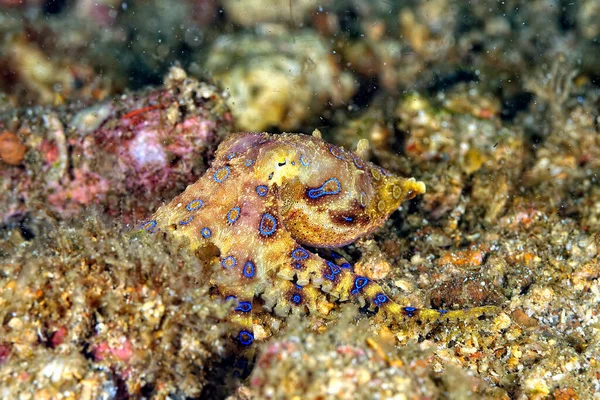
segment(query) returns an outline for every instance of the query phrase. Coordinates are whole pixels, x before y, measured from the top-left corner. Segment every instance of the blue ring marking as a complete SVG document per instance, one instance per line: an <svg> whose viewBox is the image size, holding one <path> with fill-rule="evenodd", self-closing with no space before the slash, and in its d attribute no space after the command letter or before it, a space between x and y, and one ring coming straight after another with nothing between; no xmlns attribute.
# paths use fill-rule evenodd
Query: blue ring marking
<svg viewBox="0 0 600 400"><path fill-rule="evenodd" d="M334 251L331 252L331 257L335 259L338 259L343 257L338 253Z"/></svg>
<svg viewBox="0 0 600 400"><path fill-rule="evenodd" d="M194 211L202 207L203 205L203 204L202 200L198 199L196 199L191 201L187 204L186 209L189 211Z"/></svg>
<svg viewBox="0 0 600 400"><path fill-rule="evenodd" d="M252 159L248 159L247 161L246 159L245 166L248 167L249 167L253 165L254 164L254 160Z"/></svg>
<svg viewBox="0 0 600 400"><path fill-rule="evenodd" d="M237 297L233 295L230 295L226 297L225 298L226 303L228 300L233 299L237 301Z"/></svg>
<svg viewBox="0 0 600 400"><path fill-rule="evenodd" d="M384 303L388 302L388 297L385 295L381 293L380 293L378 294L377 294L374 300L375 305L379 307L381 307Z"/></svg>
<svg viewBox="0 0 600 400"><path fill-rule="evenodd" d="M355 166L359 169L363 170L365 168L361 165L360 165L358 161L359 161L358 157L353 157L353 161Z"/></svg>
<svg viewBox="0 0 600 400"><path fill-rule="evenodd" d="M235 223L239 218L241 214L239 205L233 208L228 212L227 217L228 222L231 224ZM234 219L233 217L232 219L231 215L232 212L237 212L237 216L236 214Z"/></svg>
<svg viewBox="0 0 600 400"><path fill-rule="evenodd" d="M212 233L210 229L206 227L205 227L201 229L201 234L203 238L207 238L206 239L211 237Z"/></svg>
<svg viewBox="0 0 600 400"><path fill-rule="evenodd" d="M360 290L366 286L369 282L369 279L365 277L361 276L357 276L354 282L354 287L351 291L352 294L358 294Z"/></svg>
<svg viewBox="0 0 600 400"><path fill-rule="evenodd" d="M416 308L412 307L404 307L403 310L406 314L406 315L410 317L414 316L414 314L417 310Z"/></svg>
<svg viewBox="0 0 600 400"><path fill-rule="evenodd" d="M229 160L233 159L237 154L238 153L232 152L230 153L225 157Z"/></svg>
<svg viewBox="0 0 600 400"><path fill-rule="evenodd" d="M340 149L334 146L331 146L330 149L330 153L335 157L341 160L345 160L343 154Z"/></svg>
<svg viewBox="0 0 600 400"><path fill-rule="evenodd" d="M260 185L256 187L256 191L259 196L264 197L268 192L268 187L265 185Z"/></svg>
<svg viewBox="0 0 600 400"><path fill-rule="evenodd" d="M234 309L237 311L246 312L248 312L252 310L252 305L251 303L246 301L247 302L238 302L238 306ZM227 300L233 299L237 301L237 297L233 295L230 295L225 298L225 301L229 301Z"/></svg>
<svg viewBox="0 0 600 400"><path fill-rule="evenodd" d="M235 308L236 311L239 311L245 313L250 312L252 309L252 305L250 302L244 301L245 302L240 302L238 303L238 307Z"/></svg>
<svg viewBox="0 0 600 400"><path fill-rule="evenodd" d="M307 193L310 198L315 199L321 197L325 195L334 195L340 193L341 189L341 184L337 178L330 178L323 183L320 187L308 190ZM337 184L337 188L331 191L325 190L324 187L330 182L334 182Z"/></svg>
<svg viewBox="0 0 600 400"><path fill-rule="evenodd" d="M294 294L291 299L293 303L298 304L302 301L302 297L298 294Z"/></svg>
<svg viewBox="0 0 600 400"><path fill-rule="evenodd" d="M355 220L352 217L342 216L343 219L348 222L352 222Z"/></svg>
<svg viewBox="0 0 600 400"><path fill-rule="evenodd" d="M362 207L366 207L365 200L367 196L367 194L363 191L361 191L360 196L360 204Z"/></svg>
<svg viewBox="0 0 600 400"><path fill-rule="evenodd" d="M239 332L238 337L239 342L243 345L246 346L250 345L254 340L254 336L248 331L243 330Z"/></svg>
<svg viewBox="0 0 600 400"><path fill-rule="evenodd" d="M223 268L228 268L230 269L235 267L237 263L237 261L234 256L228 256L221 261L221 266L222 264ZM231 265L227 265L230 264L231 262Z"/></svg>
<svg viewBox="0 0 600 400"><path fill-rule="evenodd" d="M305 287L299 285L299 284L296 283L295 286L297 289L301 290Z"/></svg>
<svg viewBox="0 0 600 400"><path fill-rule="evenodd" d="M295 161L291 161L291 164L294 165L295 165Z"/></svg>
<svg viewBox="0 0 600 400"><path fill-rule="evenodd" d="M249 261L244 265L243 271L243 275L249 278L250 278L254 277L255 273L255 266L253 262Z"/></svg>
<svg viewBox="0 0 600 400"><path fill-rule="evenodd" d="M444 314L448 313L448 310L447 310L439 309L441 310L437 310L440 315L444 315Z"/></svg>
<svg viewBox="0 0 600 400"><path fill-rule="evenodd" d="M145 221L140 227L140 230L144 230L150 233L155 233L155 231L153 230L156 226L157 224L156 220Z"/></svg>
<svg viewBox="0 0 600 400"><path fill-rule="evenodd" d="M185 225L189 224L194 218L194 216L192 215L190 216L185 220L180 221L179 224L180 225L184 226Z"/></svg>
<svg viewBox="0 0 600 400"><path fill-rule="evenodd" d="M310 166L311 162L310 159L309 159L303 155L301 155L299 160L302 165L306 167Z"/></svg>
<svg viewBox="0 0 600 400"><path fill-rule="evenodd" d="M352 268L351 264L347 262L344 263L340 265L341 268L350 269Z"/></svg>
<svg viewBox="0 0 600 400"><path fill-rule="evenodd" d="M303 266L299 263L295 263L294 266L296 269L301 269L302 267Z"/></svg>
<svg viewBox="0 0 600 400"><path fill-rule="evenodd" d="M232 375L241 378L242 375L246 369L248 365L248 362L242 359L238 359L233 366L236 370L233 371Z"/></svg>
<svg viewBox="0 0 600 400"><path fill-rule="evenodd" d="M271 235L276 231L277 225L277 220L271 214L267 213L264 213L262 217L260 223L259 229L261 234L266 236L270 236ZM270 221L272 223L272 227L269 229L265 229L264 225L266 220Z"/></svg>
<svg viewBox="0 0 600 400"><path fill-rule="evenodd" d="M341 271L339 267L335 264L329 261L327 261L327 265L329 266L331 273L332 274L324 274L324 277L327 279L332 281L335 280L335 276L341 273Z"/></svg>
<svg viewBox="0 0 600 400"><path fill-rule="evenodd" d="M216 171L215 172L213 176L214 181L218 183L221 183L227 179L230 174L230 170L228 166L225 166L220 168ZM226 172L225 176L223 178L219 179L218 176L221 171L222 171L225 170Z"/></svg>
<svg viewBox="0 0 600 400"><path fill-rule="evenodd" d="M302 248L298 248L294 250L293 250L291 254L291 257L295 260L300 260L308 258L309 256L308 252L304 249Z"/></svg>

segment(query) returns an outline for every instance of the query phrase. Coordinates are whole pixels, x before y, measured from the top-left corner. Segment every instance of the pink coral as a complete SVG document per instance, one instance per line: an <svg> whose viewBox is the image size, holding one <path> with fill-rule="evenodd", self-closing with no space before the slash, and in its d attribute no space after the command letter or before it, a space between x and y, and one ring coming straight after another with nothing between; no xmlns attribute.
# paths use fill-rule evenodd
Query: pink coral
<svg viewBox="0 0 600 400"><path fill-rule="evenodd" d="M94 357L96 361L102 361L108 358L112 357L124 362L129 361L133 356L133 349L130 341L124 339L118 345L112 346L105 342L100 343L93 351Z"/></svg>

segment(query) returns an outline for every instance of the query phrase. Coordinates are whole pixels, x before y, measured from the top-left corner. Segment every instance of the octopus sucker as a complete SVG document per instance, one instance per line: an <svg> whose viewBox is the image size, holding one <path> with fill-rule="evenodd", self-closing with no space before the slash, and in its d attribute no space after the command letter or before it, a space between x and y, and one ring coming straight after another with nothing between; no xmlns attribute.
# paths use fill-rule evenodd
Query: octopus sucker
<svg viewBox="0 0 600 400"><path fill-rule="evenodd" d="M355 274L348 263L340 256L335 262L324 259L306 248L336 248L349 244L379 228L404 201L425 193L425 184L414 179L396 176L361 158L359 154L365 154L369 144L361 141L355 153L325 142L317 132L311 136L299 134L240 133L231 136L220 144L211 166L202 177L169 203L159 208L152 217L141 225L141 229L153 234L162 230L174 236L186 238L195 251L211 245L218 249L220 267L212 281L223 300L236 302L231 318L241 327L234 339L242 349L248 349L255 340L252 327L253 315L266 311L284 317L290 314L326 314L331 308L319 306L328 302L354 301L396 321L414 317L430 320L461 317L465 311L426 310L399 306L371 279ZM472 309L472 313L485 312L486 308ZM262 297L262 307L253 300Z"/></svg>

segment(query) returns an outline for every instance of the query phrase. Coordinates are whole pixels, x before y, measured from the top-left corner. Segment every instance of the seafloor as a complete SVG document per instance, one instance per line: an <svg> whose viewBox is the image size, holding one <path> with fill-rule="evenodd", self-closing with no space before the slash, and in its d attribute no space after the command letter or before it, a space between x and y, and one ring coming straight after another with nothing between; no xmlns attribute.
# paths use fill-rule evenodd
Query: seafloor
<svg viewBox="0 0 600 400"><path fill-rule="evenodd" d="M600 17L598 0L432 0L428 1L284 0L0 0L0 399L228 398L233 399L600 399ZM395 174L414 177L426 183L428 193L402 205L379 231L337 251L353 263L356 272L378 281L401 306L460 310L493 305L494 312L432 322L411 318L382 325L370 310L351 304L333 304L327 319L265 315L255 320L256 362L247 380L234 379L227 371L236 351L230 339L235 328L228 318L230 306L213 299L210 264L169 237L144 237L131 232L133 227L204 174L220 141L240 131L311 132L316 128L331 142L354 150L360 138L369 140L368 159Z"/></svg>

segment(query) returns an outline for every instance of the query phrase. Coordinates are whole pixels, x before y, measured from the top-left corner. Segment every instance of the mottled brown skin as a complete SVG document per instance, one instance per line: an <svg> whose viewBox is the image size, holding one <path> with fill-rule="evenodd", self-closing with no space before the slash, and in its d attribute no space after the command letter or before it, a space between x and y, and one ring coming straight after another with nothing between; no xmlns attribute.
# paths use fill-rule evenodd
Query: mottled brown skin
<svg viewBox="0 0 600 400"><path fill-rule="evenodd" d="M188 238L192 249L199 251L209 246L216 246L220 253L221 270L216 279L216 285L223 298L235 297L238 303L234 317L243 327L237 340L246 347L253 341L251 319L255 296L262 296L263 307L283 317L291 313L319 314L329 311L319 306L327 293L341 301L353 300L385 312L386 316L401 318L418 314L422 317L437 318L452 312L403 308L392 302L375 282L352 273L351 269L333 263L305 250L302 245L330 248L346 245L380 227L403 201L425 192L425 185L421 182L388 174L378 166L360 159L356 154L327 143L318 137L294 134L271 135L264 133L244 133L231 136L219 146L214 162L205 175L157 212L142 228L153 233L160 230Z"/></svg>

